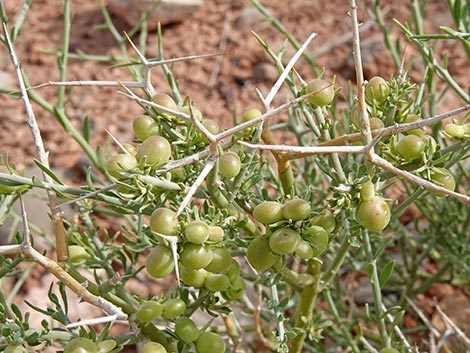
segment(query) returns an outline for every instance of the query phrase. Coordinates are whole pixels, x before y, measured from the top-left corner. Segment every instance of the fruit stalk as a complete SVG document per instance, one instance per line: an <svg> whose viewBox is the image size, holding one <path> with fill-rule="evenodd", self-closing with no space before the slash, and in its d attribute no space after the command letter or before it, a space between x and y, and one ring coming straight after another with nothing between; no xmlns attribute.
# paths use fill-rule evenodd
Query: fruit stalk
<svg viewBox="0 0 470 353"><path fill-rule="evenodd" d="M307 333L305 326L304 318L311 319L315 305L317 294L321 291L320 282L321 263L311 260L308 263L307 272L313 276L314 280L312 284L305 286L300 295L298 306L298 311L296 312L295 327L303 330L289 342L289 353L300 353L302 349Z"/></svg>

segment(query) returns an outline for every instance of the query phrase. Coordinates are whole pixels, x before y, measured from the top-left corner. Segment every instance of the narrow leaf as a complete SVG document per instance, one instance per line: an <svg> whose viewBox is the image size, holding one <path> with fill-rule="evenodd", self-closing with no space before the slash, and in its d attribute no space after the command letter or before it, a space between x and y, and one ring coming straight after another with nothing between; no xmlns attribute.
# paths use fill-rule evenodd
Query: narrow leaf
<svg viewBox="0 0 470 353"><path fill-rule="evenodd" d="M83 136L87 143L91 142L90 141L90 120L88 116L86 116L83 122L83 129L82 127L83 132Z"/></svg>
<svg viewBox="0 0 470 353"><path fill-rule="evenodd" d="M372 277L373 269L373 265L370 263L369 263L364 267L364 271L367 275L370 280Z"/></svg>
<svg viewBox="0 0 470 353"><path fill-rule="evenodd" d="M56 182L61 185L65 185L64 184L56 174L39 161L35 159L34 158L34 163L46 174L50 177Z"/></svg>
<svg viewBox="0 0 470 353"><path fill-rule="evenodd" d="M380 288L383 288L390 278L393 273L394 268L395 264L395 260L391 260L384 266L380 273L379 278L379 282Z"/></svg>

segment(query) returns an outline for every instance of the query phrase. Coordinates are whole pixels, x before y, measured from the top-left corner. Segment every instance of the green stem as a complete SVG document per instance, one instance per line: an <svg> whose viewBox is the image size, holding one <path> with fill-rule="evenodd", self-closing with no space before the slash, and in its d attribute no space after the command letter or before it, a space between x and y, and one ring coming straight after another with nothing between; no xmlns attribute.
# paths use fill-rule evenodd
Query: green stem
<svg viewBox="0 0 470 353"><path fill-rule="evenodd" d="M327 268L322 277L323 286L327 286L336 275L343 263L349 250L349 237L350 235L349 222L346 216L343 211L342 217L342 221L344 233L344 236L341 243L339 248L335 251L335 255L333 260L329 267Z"/></svg>
<svg viewBox="0 0 470 353"><path fill-rule="evenodd" d="M230 215L235 217L238 220L244 222L243 227L249 235L254 235L259 233L257 226L247 216L241 209L239 209L235 203L230 203L226 197L224 196L217 183L218 179L217 168L217 164L211 171L206 178L207 189L211 196L211 201L215 203L219 207L222 209L226 209Z"/></svg>
<svg viewBox="0 0 470 353"><path fill-rule="evenodd" d="M374 256L368 232L367 230L363 230L362 235L363 233L364 248L368 262L371 267L371 278L370 278L374 300L375 314L375 320L378 327L382 342L385 347L391 347L391 340L387 331L386 323L384 317L382 307L382 297L377 266L376 260Z"/></svg>
<svg viewBox="0 0 470 353"><path fill-rule="evenodd" d="M304 321L305 319L310 320L313 314L313 311L315 306L316 298L321 289L320 284L321 263L311 260L308 262L307 273L312 275L314 279L313 283L304 287L300 295L298 303L298 308L296 314L295 327L302 330L294 338L289 341L289 353L300 353L302 349L307 333L306 325Z"/></svg>
<svg viewBox="0 0 470 353"><path fill-rule="evenodd" d="M69 274L76 280L80 283L87 283L87 290L91 293L97 296L100 296L117 306L121 308L126 314L131 314L135 312L134 306L121 298L117 296L113 293L108 291L105 293L100 290L100 286L96 285L97 284L91 282L72 266L67 264L66 269L67 273Z"/></svg>
<svg viewBox="0 0 470 353"><path fill-rule="evenodd" d="M425 46L423 42L415 38L413 33L404 25L397 20L395 22L404 32L409 39L414 43L415 43L423 58L427 65L432 66L440 78L450 86L466 103L470 103L470 97L465 90L461 88L447 69L443 68L437 60L431 49Z"/></svg>
<svg viewBox="0 0 470 353"><path fill-rule="evenodd" d="M293 47L297 50L301 47L301 43L299 43L295 37L287 30L281 22L277 19L257 0L250 0L251 5L253 5L273 26L275 28L291 43ZM308 62L311 67L316 75L320 75L321 71L312 56L305 52L302 55L304 59Z"/></svg>
<svg viewBox="0 0 470 353"><path fill-rule="evenodd" d="M335 170L338 175L338 179L341 181L345 181L346 180L346 176L344 172L342 167L341 162L337 153L332 153L328 155L330 159L333 164ZM314 111L315 116L319 125L321 126L325 126L326 121L325 120L322 109L320 107L316 107ZM327 141L331 140L331 136L328 130L324 128L323 130L322 128L322 136L324 141Z"/></svg>
<svg viewBox="0 0 470 353"><path fill-rule="evenodd" d="M284 267L279 271L282 275L283 280L293 288L298 291L302 290L305 286L310 285L314 282L315 278L313 277L308 273L304 273L300 274L288 268Z"/></svg>
<svg viewBox="0 0 470 353"><path fill-rule="evenodd" d="M353 350L354 353L361 353L361 351L358 347L356 343L351 335L350 331L345 325L337 309L335 302L332 297L329 288L325 288L323 295L327 302L330 309L331 313L335 319L344 338L349 344Z"/></svg>
<svg viewBox="0 0 470 353"><path fill-rule="evenodd" d="M60 57L58 61L59 65L59 70L60 74L59 81L66 81L67 64L68 56L71 23L70 22L70 0L64 0L63 13L64 22L63 35L62 52ZM59 86L58 91L58 97L57 108L60 112L64 110L64 106L65 86Z"/></svg>
<svg viewBox="0 0 470 353"><path fill-rule="evenodd" d="M401 61L400 54L397 47L393 44L390 35L390 31L385 24L381 8L378 0L373 0L372 5L377 24L381 30L384 37L384 41L385 45L390 52L392 56L395 66L398 69L401 65Z"/></svg>
<svg viewBox="0 0 470 353"><path fill-rule="evenodd" d="M33 90L28 91L30 99L37 103L40 107L54 115L58 121L64 129L80 146L94 165L105 175L109 175L108 174L102 161L85 138L79 132L73 125L64 112L57 109L51 104L45 100L36 93Z"/></svg>
<svg viewBox="0 0 470 353"><path fill-rule="evenodd" d="M50 184L44 181L40 181L37 179L32 179L15 175L8 174L0 172L0 184L11 185L28 185L34 187L38 187L42 189L51 190L58 193L67 194L78 196L82 196L88 193L93 193L92 199L103 201L110 205L122 207L137 214L141 213L140 205L130 206L128 202L119 198L107 195L103 193L95 193L95 191L71 187L67 185L55 184ZM144 212L151 214L150 210Z"/></svg>
<svg viewBox="0 0 470 353"><path fill-rule="evenodd" d="M424 34L423 33L423 21L421 12L420 5L421 2L416 0L412 0L412 6L413 18L415 25L415 30L418 35Z"/></svg>

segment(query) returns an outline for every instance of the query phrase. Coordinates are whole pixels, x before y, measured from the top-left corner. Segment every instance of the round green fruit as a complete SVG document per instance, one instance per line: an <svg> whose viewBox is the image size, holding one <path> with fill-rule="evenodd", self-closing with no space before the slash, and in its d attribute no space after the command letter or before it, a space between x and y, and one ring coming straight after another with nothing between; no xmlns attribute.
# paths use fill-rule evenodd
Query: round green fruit
<svg viewBox="0 0 470 353"><path fill-rule="evenodd" d="M296 231L290 228L285 227L277 230L270 236L269 240L269 244L271 249L273 253L281 255L288 254L292 252L296 249L300 239L300 234Z"/></svg>
<svg viewBox="0 0 470 353"><path fill-rule="evenodd" d="M64 346L64 353L97 353L99 352L98 345L90 339L83 337L78 337L73 339Z"/></svg>
<svg viewBox="0 0 470 353"><path fill-rule="evenodd" d="M173 271L174 267L174 262L173 255L171 250L165 246L160 244L153 248L147 258L145 266L147 271L152 277L157 278L162 278L168 276Z"/></svg>
<svg viewBox="0 0 470 353"><path fill-rule="evenodd" d="M173 211L167 208L161 207L154 210L150 218L150 227L152 231L160 234L170 236L174 236L178 234L178 220L176 217L176 212Z"/></svg>
<svg viewBox="0 0 470 353"><path fill-rule="evenodd" d="M98 343L98 347L99 353L107 353L111 351L117 346L117 342L116 341L112 339L107 339L109 340L105 340Z"/></svg>
<svg viewBox="0 0 470 353"><path fill-rule="evenodd" d="M255 108L250 108L243 112L241 118L242 122L245 122L253 120L262 115L262 113L259 109Z"/></svg>
<svg viewBox="0 0 470 353"><path fill-rule="evenodd" d="M212 261L204 269L208 271L214 273L219 273L224 271L230 266L232 261L232 257L230 251L225 247L218 247L212 250L213 256Z"/></svg>
<svg viewBox="0 0 470 353"><path fill-rule="evenodd" d="M208 240L209 236L209 227L205 222L198 220L200 221L193 221L187 224L184 231L187 242L188 241L192 243L201 244Z"/></svg>
<svg viewBox="0 0 470 353"><path fill-rule="evenodd" d="M155 167L160 166L168 162L171 156L171 146L167 139L161 136L150 136L144 140L137 150L136 157L139 162L145 158L145 165Z"/></svg>
<svg viewBox="0 0 470 353"><path fill-rule="evenodd" d="M247 248L246 255L247 259L250 264L255 270L262 271L266 270L273 266L275 262L279 259L279 256L273 253L270 247L269 240L268 236L256 236L250 243Z"/></svg>
<svg viewBox="0 0 470 353"><path fill-rule="evenodd" d="M302 239L301 238L295 250L295 254L301 258L305 260L312 259L310 258L314 257L314 253L312 248L308 242Z"/></svg>
<svg viewBox="0 0 470 353"><path fill-rule="evenodd" d="M311 210L310 203L305 200L301 199L295 199L286 201L282 210L283 218L294 221L304 220L309 217Z"/></svg>
<svg viewBox="0 0 470 353"><path fill-rule="evenodd" d="M422 120L418 115L414 114L408 114L404 122L405 123L411 123L416 122ZM418 136L422 136L426 133L425 132L424 128L419 128L415 129L409 130L404 133L409 134L410 134Z"/></svg>
<svg viewBox="0 0 470 353"><path fill-rule="evenodd" d="M133 122L132 126L134 133L139 140L143 141L149 137L159 134L159 127L156 121L151 117L147 115L139 115Z"/></svg>
<svg viewBox="0 0 470 353"><path fill-rule="evenodd" d="M167 351L165 347L161 344L157 342L148 342L144 344L140 350L139 353L167 353Z"/></svg>
<svg viewBox="0 0 470 353"><path fill-rule="evenodd" d="M208 240L211 242L217 243L223 240L224 236L224 231L222 227L218 226L209 226L209 236Z"/></svg>
<svg viewBox="0 0 470 353"><path fill-rule="evenodd" d="M416 135L406 135L399 140L395 147L396 151L404 160L409 161L415 160L421 157L425 147L425 143L422 138Z"/></svg>
<svg viewBox="0 0 470 353"><path fill-rule="evenodd" d="M306 91L307 95L309 93L316 92L308 98L308 101L313 104L319 106L325 106L329 104L334 100L335 92L333 84L327 81L322 79L317 78L312 80L307 84Z"/></svg>
<svg viewBox="0 0 470 353"><path fill-rule="evenodd" d="M390 94L390 90L387 82L381 77L375 76L370 79L366 85L365 90L365 94L367 99L371 104L375 101L381 103L385 101Z"/></svg>
<svg viewBox="0 0 470 353"><path fill-rule="evenodd" d="M201 123L208 131L214 135L218 134L220 130L218 123L214 120L205 118L206 119L202 119Z"/></svg>
<svg viewBox="0 0 470 353"><path fill-rule="evenodd" d="M175 318L181 315L185 311L186 307L186 303L181 299L177 298L172 298L174 299L170 299L166 300L163 304L163 308L162 315L165 319L170 319Z"/></svg>
<svg viewBox="0 0 470 353"><path fill-rule="evenodd" d="M359 221L364 227L370 231L377 232L382 231L388 224L391 216L389 206L383 198L375 196L369 200L361 202L358 207L357 212L357 216ZM413 134L408 136L414 136Z"/></svg>
<svg viewBox="0 0 470 353"><path fill-rule="evenodd" d="M175 320L175 333L182 341L187 342L194 342L199 338L200 334L199 330L194 321L187 317L180 317Z"/></svg>
<svg viewBox="0 0 470 353"><path fill-rule="evenodd" d="M261 223L266 224L272 224L282 220L283 218L283 206L281 203L274 201L264 201L254 207L253 212L253 217Z"/></svg>
<svg viewBox="0 0 470 353"><path fill-rule="evenodd" d="M307 240L312 249L312 253L313 253L312 257L317 257L321 255L327 248L329 239L328 232L323 228L319 226L313 226L306 231L302 233L303 239Z"/></svg>
<svg viewBox="0 0 470 353"><path fill-rule="evenodd" d="M152 101L157 104L165 108L172 109L170 110L178 111L179 109L177 105L171 96L168 95L163 93L156 93L156 94L152 96ZM166 112L162 109L161 108L153 107L153 108L158 114L163 115L170 115L172 114Z"/></svg>
<svg viewBox="0 0 470 353"><path fill-rule="evenodd" d="M190 243L186 243L183 250L180 255L180 262L186 267L190 269L199 269L204 268L209 265L213 258L213 253L210 247L205 246L198 244Z"/></svg>
<svg viewBox="0 0 470 353"><path fill-rule="evenodd" d="M204 269L196 269L188 268L184 266L180 266L179 271L180 269L180 275L182 282L189 286L196 288L201 288L205 285L204 284L206 278L209 273Z"/></svg>
<svg viewBox="0 0 470 353"><path fill-rule="evenodd" d="M193 115L198 121L202 121L203 119L203 115L201 111L196 107L193 105L192 104L191 108ZM180 108L180 111L188 115L190 115L190 111L189 106L184 106Z"/></svg>
<svg viewBox="0 0 470 353"><path fill-rule="evenodd" d="M230 285L230 281L228 277L224 274L216 273L209 273L207 277L206 278L204 285L208 290L215 292L219 292L224 291L228 289Z"/></svg>
<svg viewBox="0 0 470 353"><path fill-rule="evenodd" d="M196 353L225 353L225 343L221 336L215 333L209 332L203 332L199 337L196 342Z"/></svg>
<svg viewBox="0 0 470 353"><path fill-rule="evenodd" d="M323 211L326 213L322 213L313 217L311 221L314 225L322 227L324 229L330 234L334 232L336 228L337 224L335 216L330 212L328 211Z"/></svg>
<svg viewBox="0 0 470 353"><path fill-rule="evenodd" d="M110 175L116 178L123 178L122 173L131 171L138 166L137 159L133 156L125 154L117 154L110 159L106 164L106 169Z"/></svg>
<svg viewBox="0 0 470 353"><path fill-rule="evenodd" d="M219 157L219 163L218 168L221 175L226 178L231 178L236 176L240 173L241 167L241 162L239 157L236 153L232 152L226 152Z"/></svg>
<svg viewBox="0 0 470 353"><path fill-rule="evenodd" d="M163 305L159 302L153 300L147 301L146 301L140 304L136 311L136 319L142 322L149 322L154 320L162 315L163 309Z"/></svg>
<svg viewBox="0 0 470 353"><path fill-rule="evenodd" d="M455 180L453 176L450 172L450 171L444 168L435 168L432 175L431 176L431 181L436 184L443 187L444 188L453 191L455 190L456 184ZM432 194L439 197L443 197L447 196L445 193L441 192L432 191Z"/></svg>

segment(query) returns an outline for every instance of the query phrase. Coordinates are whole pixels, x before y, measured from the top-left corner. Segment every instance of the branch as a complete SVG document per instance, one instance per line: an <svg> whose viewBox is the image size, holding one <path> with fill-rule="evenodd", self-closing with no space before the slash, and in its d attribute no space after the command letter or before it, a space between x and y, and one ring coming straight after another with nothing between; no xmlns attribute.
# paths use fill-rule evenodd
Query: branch
<svg viewBox="0 0 470 353"><path fill-rule="evenodd" d="M11 60L15 68L22 98L26 110L27 122L32 133L35 146L39 156L39 160L46 168L51 169L48 160L48 154L45 149L41 135L30 100L27 94L19 61L15 52L9 36L7 25L3 22L3 29L7 46L10 53ZM47 192L54 229L56 244L56 252L59 262L65 261L68 257L68 252L67 241L62 218L60 213L60 209L56 208L58 204L57 198L55 193L49 190ZM53 184L53 179L42 170L43 178L48 183Z"/></svg>

